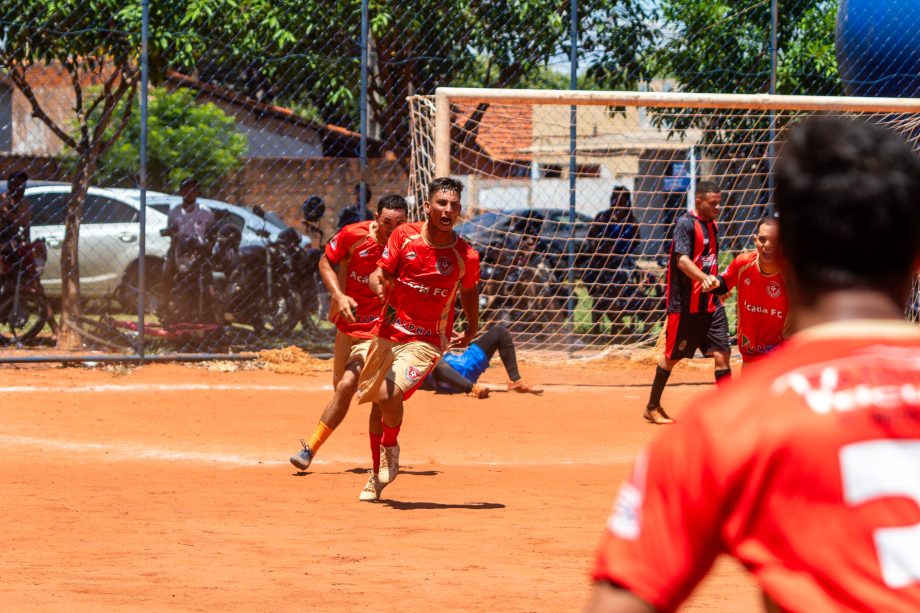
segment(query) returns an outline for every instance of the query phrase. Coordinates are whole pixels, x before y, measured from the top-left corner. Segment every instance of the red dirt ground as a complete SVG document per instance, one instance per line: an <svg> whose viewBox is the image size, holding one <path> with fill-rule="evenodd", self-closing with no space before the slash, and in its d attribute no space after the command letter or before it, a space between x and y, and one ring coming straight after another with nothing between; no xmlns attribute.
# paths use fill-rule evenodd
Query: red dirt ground
<svg viewBox="0 0 920 613"><path fill-rule="evenodd" d="M328 397L328 371L294 375L255 370L220 372L200 366L152 365L134 368L1 367L3 407L0 422L2 501L0 600L3 610L128 610L345 611L359 608L408 611L568 611L581 609L590 597L589 567L614 496L636 453L658 431L639 416L654 367L620 360L562 365L524 363L522 369L528 379L548 384L543 397L502 392L484 400L419 392L409 401L401 437L403 471L377 504L356 501L369 465L365 407L356 407L323 448L309 473L298 473L286 460L309 435ZM760 608L755 585L734 562L724 560L685 607L686 611L746 611ZM711 369L702 362L677 368L664 398L675 416L711 381ZM502 383L501 367L488 370L484 382Z"/></svg>

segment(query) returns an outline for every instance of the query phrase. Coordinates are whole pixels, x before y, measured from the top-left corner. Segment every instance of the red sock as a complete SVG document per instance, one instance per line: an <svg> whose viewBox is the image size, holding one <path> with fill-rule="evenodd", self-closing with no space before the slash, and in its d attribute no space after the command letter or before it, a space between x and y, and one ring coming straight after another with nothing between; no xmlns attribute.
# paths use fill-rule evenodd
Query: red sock
<svg viewBox="0 0 920 613"><path fill-rule="evenodd" d="M383 430L383 435L381 444L386 447L391 447L397 444L397 439L401 425L390 427L384 423L382 424Z"/></svg>
<svg viewBox="0 0 920 613"><path fill-rule="evenodd" d="M379 472L380 458L380 446L383 435L381 434L369 433L371 454L372 459L373 471L375 474Z"/></svg>

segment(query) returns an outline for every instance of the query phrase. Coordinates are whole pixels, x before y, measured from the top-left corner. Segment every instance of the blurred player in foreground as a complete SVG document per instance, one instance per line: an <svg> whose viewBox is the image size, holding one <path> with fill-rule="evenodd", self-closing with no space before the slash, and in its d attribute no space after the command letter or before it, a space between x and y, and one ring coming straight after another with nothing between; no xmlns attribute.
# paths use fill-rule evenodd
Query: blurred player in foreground
<svg viewBox="0 0 920 613"><path fill-rule="evenodd" d="M511 334L506 327L496 323L472 342L466 350L461 353L446 352L423 383L422 388L448 394L467 394L480 399L488 397L491 388L478 385L478 380L487 369L493 356L498 352L509 379L507 390L522 393L543 394L543 389L527 382L521 377L517 362L515 345Z"/></svg>
<svg viewBox="0 0 920 613"><path fill-rule="evenodd" d="M776 257L778 225L775 217L765 217L758 222L755 238L756 251L743 253L737 256L720 276L720 287L715 293L726 294L737 286L737 331L738 345L744 364L751 363L769 354L783 341L788 312L788 293Z"/></svg>
<svg viewBox="0 0 920 613"><path fill-rule="evenodd" d="M382 435L377 451L372 451L373 467L359 500L376 501L383 488L398 476L400 449L397 438L403 419L403 403L422 382L444 352L451 348L469 345L478 332L478 302L479 256L453 229L461 210L462 182L449 178L437 178L430 183L424 207L426 222L403 224L393 232L369 281L370 290L384 302L384 311L375 328L374 335L359 382L358 403L377 402L382 412ZM451 341L455 302L458 292L468 326L462 338Z"/></svg>
<svg viewBox="0 0 920 613"><path fill-rule="evenodd" d="M920 611L920 328L903 320L903 311L920 259L920 163L901 138L879 127L838 118L811 118L791 129L776 167L775 198L779 219L780 260L789 290L796 334L742 379L700 399L678 425L659 438L637 460L631 479L622 486L598 553L593 575L597 585L590 611L673 611L687 598L720 553L730 553L757 577L770 611Z"/></svg>
<svg viewBox="0 0 920 613"><path fill-rule="evenodd" d="M714 360L716 382L730 377L728 325L724 307L713 291L719 288L718 265L719 247L716 221L721 207L721 189L714 182L702 181L696 187L695 210L683 215L675 224L668 268L666 343L665 351L657 366L648 402L643 415L644 419L652 424L663 425L675 423L661 405L661 397L673 368L681 359L693 357L697 349Z"/></svg>
<svg viewBox="0 0 920 613"><path fill-rule="evenodd" d="M333 365L333 397L325 408L309 442L301 441L303 449L289 459L299 470L307 470L319 449L346 416L352 398L357 390L358 380L366 357L373 331L381 312L383 303L369 288L368 281L390 236L397 227L406 222L408 209L405 199L397 195L389 195L379 200L375 220L354 223L343 227L327 245L319 264L320 274L331 298L329 319L337 326ZM372 448L376 450L381 435L379 406L373 405L369 425Z"/></svg>

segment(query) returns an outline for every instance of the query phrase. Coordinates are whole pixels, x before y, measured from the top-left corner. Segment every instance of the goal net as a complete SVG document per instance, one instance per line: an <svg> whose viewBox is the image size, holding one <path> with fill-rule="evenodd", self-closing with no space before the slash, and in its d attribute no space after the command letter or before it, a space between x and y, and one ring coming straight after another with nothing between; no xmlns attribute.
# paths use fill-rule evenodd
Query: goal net
<svg viewBox="0 0 920 613"><path fill-rule="evenodd" d="M522 347L570 357L656 345L665 320L665 288L671 229L676 218L693 207L696 186L702 180L717 182L723 194L719 220L721 269L742 251L754 249L753 236L759 219L772 212L770 174L783 130L813 112L856 116L899 130L915 148L920 147L920 100L628 92L597 92L439 88L434 96L410 97L412 140L410 190L417 204L424 200L425 187L433 177L450 175L464 182L464 214L456 230L477 248L482 259L481 316L483 325L504 323ZM916 283L907 316L916 321L920 305ZM732 334L736 317L733 297L726 304Z"/></svg>

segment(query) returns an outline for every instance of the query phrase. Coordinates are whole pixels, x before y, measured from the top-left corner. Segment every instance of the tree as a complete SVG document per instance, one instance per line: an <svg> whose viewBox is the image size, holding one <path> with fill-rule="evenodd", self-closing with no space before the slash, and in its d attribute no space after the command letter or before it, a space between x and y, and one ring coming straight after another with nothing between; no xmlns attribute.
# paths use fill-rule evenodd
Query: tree
<svg viewBox="0 0 920 613"><path fill-rule="evenodd" d="M406 160L409 146L407 96L433 93L437 86L459 84L484 87L516 87L537 82L554 82L545 78L550 60L567 51L569 32L569 3L556 0L511 0L497 3L477 0L369 0L370 42L369 109L371 123L378 126L384 146ZM356 127L359 112L360 54L360 0L325 2L318 0L292 0L287 13L294 21L287 26L298 33L298 41L278 56L269 49L251 55L234 55L218 44L197 65L199 77L263 101L278 100L287 105L317 109L327 122ZM593 61L604 60L612 72L615 68L622 87L635 84L642 71L636 65L638 47L654 38L643 0L580 0L579 54L590 54Z"/></svg>
<svg viewBox="0 0 920 613"><path fill-rule="evenodd" d="M657 76L674 78L685 91L737 93L769 93L771 61L770 54L771 17L770 3L749 0L744 7L734 0L699 0L691 3L681 0L663 0L661 7L662 29L672 34L656 54ZM776 90L777 94L838 95L842 94L842 84L838 76L834 50L835 21L838 0L801 0L783 3L777 26L777 42L778 66Z"/></svg>
<svg viewBox="0 0 920 613"><path fill-rule="evenodd" d="M182 89L172 92L160 88L151 91L148 107L148 188L161 191L177 191L184 177L193 173L204 192L218 185L222 178L240 167L247 148L246 137L235 129L235 121L212 103L197 104L193 93ZM99 160L98 174L107 176L107 184L129 186L135 185L138 168L140 135L140 114L133 111L126 128ZM121 105L136 104L136 100L122 100ZM114 127L110 127L105 133L114 133ZM94 115L89 122L94 126Z"/></svg>
<svg viewBox="0 0 920 613"><path fill-rule="evenodd" d="M66 216L66 227L61 256L62 282L62 322L58 345L66 349L77 347L80 340L70 325L80 311L78 243L83 202L100 158L128 127L133 105L120 103L136 94L140 80L141 22L141 0L6 0L0 9L0 65L31 105L33 115L40 120L74 152L77 158ZM154 82L170 67L184 68L192 65L212 46L210 36L218 35L240 48L290 44L295 37L280 25L280 11L271 0L191 0L181 3L152 0L150 7L150 65ZM54 120L42 106L30 82L37 72L32 67L57 64L69 74L76 127L74 134ZM87 89L87 84L97 84L94 96Z"/></svg>

